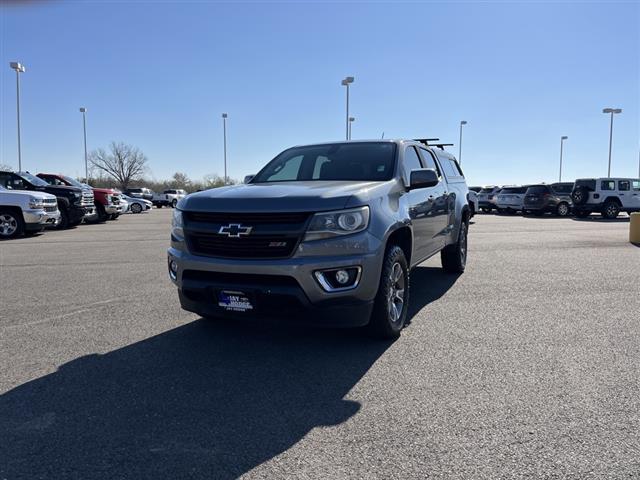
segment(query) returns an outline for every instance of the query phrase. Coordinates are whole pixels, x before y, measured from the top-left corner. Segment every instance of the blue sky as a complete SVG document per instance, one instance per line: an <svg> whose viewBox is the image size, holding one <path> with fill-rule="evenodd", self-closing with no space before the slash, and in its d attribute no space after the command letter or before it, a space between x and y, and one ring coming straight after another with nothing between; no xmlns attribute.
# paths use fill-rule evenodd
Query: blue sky
<svg viewBox="0 0 640 480"><path fill-rule="evenodd" d="M229 113L228 142L229 175L236 178L252 173L281 150L295 144L343 139L345 92L339 81L348 74L356 77L351 90L351 112L356 117L352 138L406 138L434 136L457 144L452 150L457 156L458 124L463 119L470 123L465 128L462 162L470 184L519 183L557 180L560 136L566 134L564 179L606 175L609 118L600 111L609 106L624 109L615 119L612 175L638 175L640 116L640 3L514 2L380 3L268 3L53 1L0 6L0 162L17 167L15 103L15 75L7 63L19 59L28 69L21 77L23 166L31 171L57 171L77 176L83 173L82 122L78 107L87 106L89 149L108 145L112 139L138 145L149 156L150 176L161 180L180 170L197 179L208 173L222 174L222 112Z"/></svg>

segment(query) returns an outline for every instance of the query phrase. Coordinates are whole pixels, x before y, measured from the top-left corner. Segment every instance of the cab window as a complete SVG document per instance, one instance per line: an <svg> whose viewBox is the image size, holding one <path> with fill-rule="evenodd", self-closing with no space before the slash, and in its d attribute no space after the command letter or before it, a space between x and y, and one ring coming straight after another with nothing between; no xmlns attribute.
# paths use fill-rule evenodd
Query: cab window
<svg viewBox="0 0 640 480"><path fill-rule="evenodd" d="M438 173L438 177L442 177L441 171L432 154L427 150L423 148L420 148L425 165L425 168L429 168L433 169Z"/></svg>
<svg viewBox="0 0 640 480"><path fill-rule="evenodd" d="M603 181L605 180L601 181L601 190L606 191L611 191L615 190L615 181Z"/></svg>
<svg viewBox="0 0 640 480"><path fill-rule="evenodd" d="M408 183L410 180L410 172L413 170L422 169L423 167L419 156L414 146L410 146L406 148L404 157L403 162L404 173Z"/></svg>
<svg viewBox="0 0 640 480"><path fill-rule="evenodd" d="M634 180L632 183L632 187L634 191L640 191L640 181L638 181Z"/></svg>
<svg viewBox="0 0 640 480"><path fill-rule="evenodd" d="M618 181L618 187L620 191L629 191L630 189L630 183L628 180Z"/></svg>

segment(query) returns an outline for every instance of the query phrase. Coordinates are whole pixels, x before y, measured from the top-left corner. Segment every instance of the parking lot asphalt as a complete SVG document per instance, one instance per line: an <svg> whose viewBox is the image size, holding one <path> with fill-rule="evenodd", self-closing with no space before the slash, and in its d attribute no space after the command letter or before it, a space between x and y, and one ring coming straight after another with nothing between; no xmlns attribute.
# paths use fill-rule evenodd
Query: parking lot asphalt
<svg viewBox="0 0 640 480"><path fill-rule="evenodd" d="M628 218L612 221L477 215L470 230L468 271L459 277L443 274L435 257L412 272L411 324L396 343L373 341L354 331L279 327L258 322L210 322L180 310L177 295L165 272L171 210L154 210L147 214L125 216L116 221L0 243L0 479L224 479L242 476L252 479L415 478L640 478L640 249L628 243Z"/></svg>

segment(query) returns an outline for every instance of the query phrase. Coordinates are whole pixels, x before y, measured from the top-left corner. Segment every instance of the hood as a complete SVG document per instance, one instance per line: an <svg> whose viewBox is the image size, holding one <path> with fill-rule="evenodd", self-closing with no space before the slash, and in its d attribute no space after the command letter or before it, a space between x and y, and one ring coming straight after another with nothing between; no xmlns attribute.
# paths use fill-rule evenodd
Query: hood
<svg viewBox="0 0 640 480"><path fill-rule="evenodd" d="M116 193L113 189L103 188L96 188L92 187L95 193L96 192L97 192L110 195L116 194Z"/></svg>
<svg viewBox="0 0 640 480"><path fill-rule="evenodd" d="M43 199L56 199L56 196L42 191L17 190L0 189L0 196L5 195L17 195L28 196Z"/></svg>
<svg viewBox="0 0 640 480"><path fill-rule="evenodd" d="M379 190L388 188L396 182L392 180L387 182L325 181L306 181L247 184L216 188L188 195L179 201L178 208L191 211L244 212L270 212L321 211L334 210L365 204L373 197L377 196Z"/></svg>
<svg viewBox="0 0 640 480"><path fill-rule="evenodd" d="M67 186L53 185L49 185L45 187L36 186L37 190L47 192L55 195L62 196L70 196L75 193L81 195L83 190L77 187Z"/></svg>

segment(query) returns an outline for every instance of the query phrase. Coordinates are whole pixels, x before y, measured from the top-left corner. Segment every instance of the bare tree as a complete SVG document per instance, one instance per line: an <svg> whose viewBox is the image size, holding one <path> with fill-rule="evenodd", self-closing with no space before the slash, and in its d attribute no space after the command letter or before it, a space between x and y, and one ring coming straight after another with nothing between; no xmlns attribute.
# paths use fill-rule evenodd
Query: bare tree
<svg viewBox="0 0 640 480"><path fill-rule="evenodd" d="M12 171L13 169L12 167L7 164L4 164L0 163L0 171Z"/></svg>
<svg viewBox="0 0 640 480"><path fill-rule="evenodd" d="M176 172L173 176L171 182L172 187L175 188L187 189L191 185L192 181L189 178L186 173Z"/></svg>
<svg viewBox="0 0 640 480"><path fill-rule="evenodd" d="M112 142L109 147L109 153L103 149L98 149L92 152L90 156L90 161L93 166L111 176L118 182L121 189L126 190L131 182L135 181L141 178L146 169L146 165L148 160L141 150L134 146L126 144L122 142Z"/></svg>

